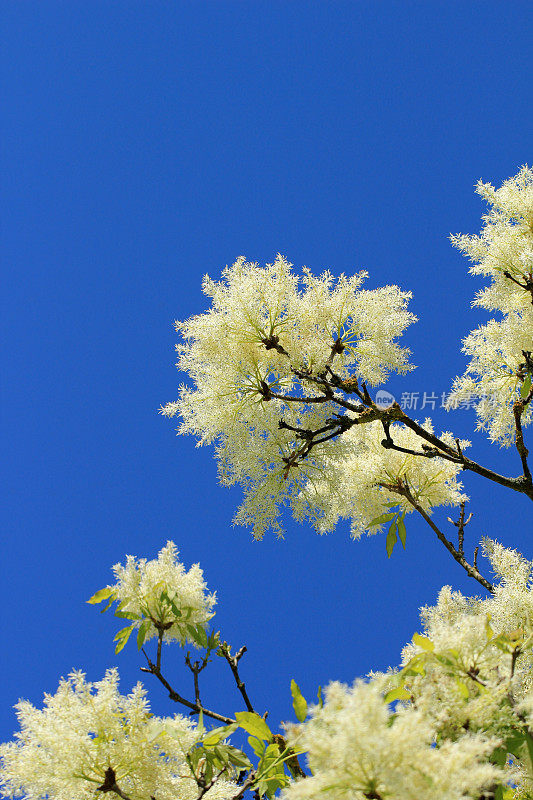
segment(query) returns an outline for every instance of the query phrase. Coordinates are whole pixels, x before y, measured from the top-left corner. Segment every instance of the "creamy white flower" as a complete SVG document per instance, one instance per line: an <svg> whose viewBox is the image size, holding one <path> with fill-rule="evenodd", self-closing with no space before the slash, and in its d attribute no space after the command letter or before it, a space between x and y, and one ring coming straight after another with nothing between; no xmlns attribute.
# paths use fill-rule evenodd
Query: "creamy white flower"
<svg viewBox="0 0 533 800"><path fill-rule="evenodd" d="M514 439L513 405L520 397L520 391L525 374L522 366L525 362L523 351L532 352L533 345L533 170L525 165L516 176L504 182L499 190L480 181L476 189L490 206L489 213L483 217L484 223L480 236L451 236L452 242L473 261L471 273L490 278L490 285L477 294L475 305L502 313L502 319L492 320L472 332L464 341L463 351L472 358L465 374L455 380L449 406L467 400L474 400L479 420L479 427L487 430L491 439L508 446ZM528 425L533 414L530 406L522 416L522 425Z"/></svg>
<svg viewBox="0 0 533 800"><path fill-rule="evenodd" d="M489 204L489 211L483 218L484 225L479 236L459 235L451 237L452 243L468 256L474 265L470 268L472 274L491 278L491 285L477 293L475 304L490 310L498 310L505 314L514 311L521 311L531 305L531 293L507 277L506 272L523 284L532 279L533 261L533 169L525 165L516 175L503 182L499 189L482 181L477 182L476 191Z"/></svg>
<svg viewBox="0 0 533 800"><path fill-rule="evenodd" d="M89 683L82 672L73 672L66 680L62 679L55 695L45 695L43 710L21 700L16 707L21 730L14 741L0 746L0 787L7 797L23 796L27 800L93 800L103 794L97 789L104 784L107 770L111 768L121 791L134 800L149 800L154 796L161 800L196 800L198 788L187 764L185 756L190 747L201 738L193 723L179 715L164 720L151 715L144 690L139 683L128 696L121 695L118 690L118 672L109 669L102 681ZM216 800L229 797L235 793L235 784L222 780L206 795Z"/></svg>
<svg viewBox="0 0 533 800"><path fill-rule="evenodd" d="M109 587L113 591L113 596L119 603L121 613L138 617L134 624L138 627L145 621L151 621L146 632L145 641L158 635L158 630L164 630L164 641L178 640L182 644L188 641L194 644L186 625L198 625L205 628L213 615L212 609L216 601L216 595L207 593L202 571L199 564L195 564L187 571L178 558L177 546L169 540L159 553L157 559L149 560L142 558L137 560L134 556L127 556L125 565L118 563L112 569L118 581Z"/></svg>
<svg viewBox="0 0 533 800"><path fill-rule="evenodd" d="M528 798L533 779L524 724L533 725L533 692L531 682L533 667L532 562L493 541L485 540L484 549L498 581L492 596L485 598L469 598L444 586L435 606L422 608L423 638L416 635L403 652L402 671L374 674L368 682L358 681L351 688L333 682L326 691L324 706L312 708L310 718L301 725L288 728L291 745L308 751L312 776L290 786L283 795L289 800L420 800L453 800L493 795L496 786L516 787L516 797Z"/></svg>
<svg viewBox="0 0 533 800"><path fill-rule="evenodd" d="M331 362L332 349L336 342L335 371L342 378L356 378L374 385L383 382L392 371L403 373L412 368L408 363L408 351L397 344L398 337L415 318L405 309L410 296L392 285L374 290L360 289L365 273L335 280L328 271L316 278L306 269L298 277L284 258L279 255L274 263L262 268L241 258L224 271L220 282L204 279L204 291L211 300L209 311L176 326L185 343L178 345L178 367L189 375L195 386L181 387L179 399L162 409L162 414L182 416L179 432L195 434L200 444L216 442L221 480L226 484L239 483L244 487L245 501L235 517L237 523L251 524L258 539L269 527L281 531L278 520L279 508L286 503L299 515L303 488L322 470L324 453L344 452L343 445L337 442L315 448L305 463L288 464L301 442L290 428L279 428L281 418L288 426L317 430L340 409L333 402L309 402L321 395L315 384L298 371L311 377L320 375Z"/></svg>
<svg viewBox="0 0 533 800"><path fill-rule="evenodd" d="M312 776L291 785L282 795L288 800L367 800L372 797L387 800L453 800L460 798L477 798L483 790L498 781L503 773L486 760L498 742L481 734L466 734L457 741L450 741L434 746L434 732L430 719L412 707L400 707L394 715L383 698L383 679L375 679L370 682L357 681L351 688L335 682L327 688L323 708L315 707L308 722L290 730L291 745L308 750Z"/></svg>
<svg viewBox="0 0 533 800"><path fill-rule="evenodd" d="M443 586L436 605L422 608L423 631L434 651L428 655L416 642L403 649L404 667L415 657L426 654L423 673L410 676L407 681L409 689L416 697L416 706L433 719L441 734L454 738L465 729L488 731L504 740L512 728L519 729L523 726L517 715L519 704L531 694L533 667L533 594L531 584L532 563L516 552L486 538L484 550L499 581L494 585L494 593L486 599L466 597Z"/></svg>

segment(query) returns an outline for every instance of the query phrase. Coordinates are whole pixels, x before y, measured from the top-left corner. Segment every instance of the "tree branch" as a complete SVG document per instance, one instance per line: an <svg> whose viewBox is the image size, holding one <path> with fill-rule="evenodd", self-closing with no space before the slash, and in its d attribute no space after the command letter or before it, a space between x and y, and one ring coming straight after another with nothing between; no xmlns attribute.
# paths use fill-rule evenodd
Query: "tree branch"
<svg viewBox="0 0 533 800"><path fill-rule="evenodd" d="M233 656L231 654L231 649L227 642L224 642L219 645L219 651L225 659L230 667L238 689L241 694L248 711L253 712L255 711L246 691L245 685L240 677L237 664L247 650L246 646L243 645L237 653Z"/></svg>
<svg viewBox="0 0 533 800"><path fill-rule="evenodd" d="M201 661L196 661L192 664L190 658L190 653L188 652L185 658L185 662L192 672L194 677L195 702L199 706L201 706L198 675L206 666L208 662L208 658L207 654Z"/></svg>
<svg viewBox="0 0 533 800"><path fill-rule="evenodd" d="M515 422L515 445L521 459L524 474L524 478L532 485L532 477L527 460L528 458L529 452L524 442L521 420L523 414L526 406L526 401L520 400L514 403L513 411Z"/></svg>
<svg viewBox="0 0 533 800"><path fill-rule="evenodd" d="M104 777L104 782L96 788L103 793L113 792L119 796L123 800L131 800L131 798L122 791L116 782L116 774L113 768L109 767L105 772Z"/></svg>
<svg viewBox="0 0 533 800"><path fill-rule="evenodd" d="M466 501L463 501L460 506L460 515L458 521L453 521L449 516L447 520L458 528L458 551L462 556L464 553L464 528L471 520L473 516L471 512L465 521L465 515ZM474 566L477 566L476 561L474 561Z"/></svg>
<svg viewBox="0 0 533 800"><path fill-rule="evenodd" d="M162 674L160 667L153 663L143 649L143 652L147 660L148 666L147 668L140 667L141 671L154 675L162 684L167 690L169 694L169 698L173 701L181 704L188 708L194 713L202 713L206 716L226 724L231 724L236 721L232 718L228 717L208 709L203 706L198 702L192 702L183 697L177 692L176 692Z"/></svg>
<svg viewBox="0 0 533 800"><path fill-rule="evenodd" d="M427 513L417 502L413 496L407 484L403 483L393 484L381 483L380 485L392 492L403 496L420 515L424 519L456 561L466 571L469 576L473 578L492 594L494 592L494 588L490 582L482 576L477 567L476 559L473 566L468 562L461 551L455 548L433 521Z"/></svg>

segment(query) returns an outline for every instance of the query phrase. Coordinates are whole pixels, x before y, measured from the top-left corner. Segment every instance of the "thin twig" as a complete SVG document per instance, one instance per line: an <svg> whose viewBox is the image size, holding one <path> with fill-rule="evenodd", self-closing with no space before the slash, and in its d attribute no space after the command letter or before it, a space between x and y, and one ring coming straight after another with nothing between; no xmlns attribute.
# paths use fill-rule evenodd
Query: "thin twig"
<svg viewBox="0 0 533 800"><path fill-rule="evenodd" d="M465 515L466 501L463 501L460 506L460 513L458 521L455 521L448 517L448 521L456 527L458 528L458 551L462 556L464 553L464 528L471 520L473 516L472 512L465 520Z"/></svg>
<svg viewBox="0 0 533 800"><path fill-rule="evenodd" d="M140 667L141 671L154 675L162 684L167 690L169 694L169 698L173 701L181 704L188 708L194 713L203 713L203 715L224 723L225 724L231 724L235 722L235 719L225 716L206 708L197 702L192 702L183 697L177 692L172 687L162 674L160 668L150 660L144 649L142 651L147 659L148 667L146 668Z"/></svg>
<svg viewBox="0 0 533 800"><path fill-rule="evenodd" d="M477 548L473 566L469 563L464 556L446 537L412 495L409 488L405 483L401 484L391 484L381 483L380 485L392 492L396 493L406 498L411 505L422 517L435 533L455 560L460 564L470 577L474 578L479 583L490 592L493 593L494 589L492 585L487 579L482 576L477 567Z"/></svg>
<svg viewBox="0 0 533 800"><path fill-rule="evenodd" d="M525 408L525 401L519 400L514 403L513 411L515 422L515 445L521 459L525 479L531 484L532 482L532 475L527 461L529 452L524 442L521 419Z"/></svg>
<svg viewBox="0 0 533 800"><path fill-rule="evenodd" d="M243 699L248 711L254 712L253 706L248 696L244 683L240 677L237 664L247 650L246 646L243 645L240 649L233 657L231 654L231 647L225 642L221 643L219 646L219 651L225 659L230 667L238 689Z"/></svg>
<svg viewBox="0 0 533 800"><path fill-rule="evenodd" d="M201 706L199 687L199 681L198 676L201 671L205 668L208 662L208 658L207 654L201 661L196 661L191 664L190 653L186 653L185 662L192 672L194 677L195 702L199 706Z"/></svg>

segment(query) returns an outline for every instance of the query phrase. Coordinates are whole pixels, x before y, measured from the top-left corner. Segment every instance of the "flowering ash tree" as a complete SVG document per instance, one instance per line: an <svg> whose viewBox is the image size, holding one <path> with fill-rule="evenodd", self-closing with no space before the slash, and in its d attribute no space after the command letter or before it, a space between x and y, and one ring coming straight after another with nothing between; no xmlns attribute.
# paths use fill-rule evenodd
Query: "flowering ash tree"
<svg viewBox="0 0 533 800"><path fill-rule="evenodd" d="M332 530L341 519L350 519L353 538L387 529L385 544L389 557L398 539L405 545L407 515L420 515L453 558L479 586L480 596L466 597L445 585L435 604L421 610L421 630L403 650L397 667L345 685L333 682L312 706L292 680L291 691L297 723L272 732L261 709L255 709L239 671L245 647L235 650L210 627L216 596L208 592L198 564L187 571L170 541L153 561L131 557L114 568L115 582L97 592L88 602L103 602L128 624L116 633L116 652L122 651L132 634L145 657L143 672L156 679L187 716L154 717L140 683L127 695L120 694L116 669L94 684L78 671L61 680L56 695L46 695L42 710L22 701L17 706L21 732L1 748L0 785L6 796L40 800L88 800L109 792L126 800L186 800L282 797L286 800L504 800L533 798L533 561L487 538L480 544L493 573L484 575L465 547L466 499L460 478L473 473L533 500L533 484L524 433L533 413L533 170L525 166L498 189L480 182L476 188L489 207L479 236L457 235L451 241L472 260L471 272L489 279L474 303L497 315L465 338L463 351L471 358L465 374L455 379L449 402L474 401L479 425L495 443L516 448L517 475L502 475L469 456L469 443L408 416L397 403L378 405L370 393L393 373L405 374L413 367L399 337L415 319L408 309L409 295L394 285L372 290L364 288L365 272L352 276L297 274L282 256L264 268L240 258L223 272L220 283L205 277L204 292L211 300L209 311L179 324L178 366L191 379L161 413L181 418L179 430L215 447L222 483L243 485L244 499L234 521L251 526L258 539L270 529L282 534L280 514L283 507L321 532ZM231 670L241 710L235 712L206 707L201 700L200 675L216 655ZM185 698L173 687L163 665L163 643L198 648L199 657L184 656L191 673L191 693ZM455 541L450 540L432 514L441 507L457 507ZM237 748L230 740L239 727L248 733L249 748Z"/></svg>

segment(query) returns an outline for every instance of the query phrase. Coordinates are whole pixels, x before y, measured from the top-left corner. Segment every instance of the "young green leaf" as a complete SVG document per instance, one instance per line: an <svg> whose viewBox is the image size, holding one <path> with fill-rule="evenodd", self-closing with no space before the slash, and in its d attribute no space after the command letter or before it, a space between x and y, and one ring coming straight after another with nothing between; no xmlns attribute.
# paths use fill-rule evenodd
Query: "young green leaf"
<svg viewBox="0 0 533 800"><path fill-rule="evenodd" d="M434 645L432 641L428 638L417 633L415 633L412 638L413 643L425 650L431 653L434 649Z"/></svg>
<svg viewBox="0 0 533 800"><path fill-rule="evenodd" d="M150 620L144 620L141 625L138 631L137 638L137 645L139 651L142 648L150 627Z"/></svg>
<svg viewBox="0 0 533 800"><path fill-rule="evenodd" d="M468 700L469 696L469 692L468 688L464 682L463 682L458 678L456 678L456 684L462 697L466 700Z"/></svg>
<svg viewBox="0 0 533 800"><path fill-rule="evenodd" d="M293 706L297 719L302 723L306 718L308 705L299 688L296 682L292 678L290 686L293 702Z"/></svg>
<svg viewBox="0 0 533 800"><path fill-rule="evenodd" d="M382 524L391 520L396 516L396 512L389 513L385 513L377 517L370 522L367 527L371 527Z"/></svg>
<svg viewBox="0 0 533 800"><path fill-rule="evenodd" d="M131 634L134 629L133 623L132 625L122 629L115 635L114 639L117 643L115 650L115 654L117 654L123 649L127 642Z"/></svg>
<svg viewBox="0 0 533 800"><path fill-rule="evenodd" d="M531 389L532 381L532 374L528 372L522 384L520 395L522 399L526 399Z"/></svg>
<svg viewBox="0 0 533 800"><path fill-rule="evenodd" d="M396 521L393 521L389 528L386 540L386 549L388 557L390 557L393 551L394 546L397 540L397 525Z"/></svg>
<svg viewBox="0 0 533 800"><path fill-rule="evenodd" d="M235 723L225 726L216 728L208 732L208 734L203 738L202 745L209 746L217 744L228 737L237 729L238 725Z"/></svg>
<svg viewBox="0 0 533 800"><path fill-rule="evenodd" d="M197 638L196 640L202 647L207 648L208 646L208 639L207 634L205 630L201 625L196 625L197 634Z"/></svg>
<svg viewBox="0 0 533 800"><path fill-rule="evenodd" d="M256 755L260 758L263 756L265 748L265 743L261 739L254 736L248 737L248 742L251 747Z"/></svg>
<svg viewBox="0 0 533 800"><path fill-rule="evenodd" d="M401 687L392 690L386 694L384 699L386 703L391 703L397 700L408 700L411 698L411 694L403 687Z"/></svg>
<svg viewBox="0 0 533 800"><path fill-rule="evenodd" d="M90 604L98 604L104 600L110 598L112 595L114 598L114 589L111 587L106 587L100 590L99 590L90 598L86 602Z"/></svg>
<svg viewBox="0 0 533 800"><path fill-rule="evenodd" d="M406 529L403 516L400 516L397 521L398 533L401 542L404 550L406 545Z"/></svg>
<svg viewBox="0 0 533 800"><path fill-rule="evenodd" d="M266 722L256 713L247 711L245 712L237 712L235 715L238 725L249 733L263 740L268 741L272 738L272 734Z"/></svg>

